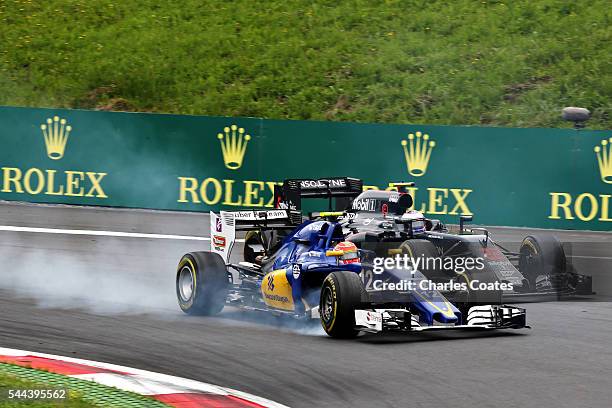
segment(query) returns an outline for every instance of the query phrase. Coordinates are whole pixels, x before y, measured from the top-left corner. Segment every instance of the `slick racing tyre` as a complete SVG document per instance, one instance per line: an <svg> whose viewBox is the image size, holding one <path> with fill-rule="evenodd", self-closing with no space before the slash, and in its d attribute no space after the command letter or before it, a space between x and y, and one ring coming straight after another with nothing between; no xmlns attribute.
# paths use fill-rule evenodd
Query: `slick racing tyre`
<svg viewBox="0 0 612 408"><path fill-rule="evenodd" d="M400 250L405 254L414 259L422 257L424 259L430 259L439 258L440 255L435 245L429 241L424 239L411 239L403 242L400 246ZM448 278L448 275L443 272L438 270L430 265L430 267L422 267L419 269L427 278L431 279Z"/></svg>
<svg viewBox="0 0 612 408"><path fill-rule="evenodd" d="M358 330L355 330L355 309L361 302L365 292L360 278L357 273L344 271L330 273L324 280L321 290L319 309L321 318L321 323L326 333L330 336L336 338L352 338L358 335Z"/></svg>
<svg viewBox="0 0 612 408"><path fill-rule="evenodd" d="M554 236L545 234L536 234L525 237L522 242L519 253L519 270L529 282L531 287L537 289L541 285L543 290L556 288L561 284L560 280L566 272L567 264L565 253L561 244Z"/></svg>
<svg viewBox="0 0 612 408"><path fill-rule="evenodd" d="M176 289L179 306L186 314L203 315L216 315L224 308L228 290L229 282L225 263L220 255L208 252L192 252L183 256L178 265L176 281Z"/></svg>

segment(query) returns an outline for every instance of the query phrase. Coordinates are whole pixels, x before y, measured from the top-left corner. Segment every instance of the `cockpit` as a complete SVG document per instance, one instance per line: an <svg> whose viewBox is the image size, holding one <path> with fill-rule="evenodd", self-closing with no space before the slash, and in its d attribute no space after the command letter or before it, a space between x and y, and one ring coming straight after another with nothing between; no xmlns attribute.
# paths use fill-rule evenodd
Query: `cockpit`
<svg viewBox="0 0 612 408"><path fill-rule="evenodd" d="M296 259L305 252L314 251L324 254L326 250L333 248L338 244L344 241L344 237L342 228L339 224L328 221L318 220L310 222L302 227L294 234L286 238L279 250L270 258L275 260L274 265L264 265L264 267L278 269Z"/></svg>
<svg viewBox="0 0 612 408"><path fill-rule="evenodd" d="M300 229L292 238L296 242L309 245L311 248L324 249L332 247L338 243L343 241L344 237L342 228L339 224L326 221L314 221Z"/></svg>
<svg viewBox="0 0 612 408"><path fill-rule="evenodd" d="M445 226L438 220L425 218L421 212L411 209L413 205L413 199L410 194L394 191L372 190L362 192L358 197L353 200L350 211L361 214L358 219L353 218L349 218L349 225L354 222L364 227L388 229L392 229L394 224L392 218L399 217L402 223L409 226L413 233L416 234L432 230L437 231L441 231L445 230Z"/></svg>

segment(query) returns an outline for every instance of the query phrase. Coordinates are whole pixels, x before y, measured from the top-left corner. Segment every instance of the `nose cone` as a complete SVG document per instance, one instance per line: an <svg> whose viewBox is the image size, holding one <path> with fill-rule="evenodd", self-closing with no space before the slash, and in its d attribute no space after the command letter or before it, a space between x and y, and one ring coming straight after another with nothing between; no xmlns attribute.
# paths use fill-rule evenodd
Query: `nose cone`
<svg viewBox="0 0 612 408"><path fill-rule="evenodd" d="M458 323L461 315L460 311L438 292L434 291L424 292L426 291L415 291L412 296L414 304L421 313L421 320L430 325L431 325L436 321L442 323Z"/></svg>

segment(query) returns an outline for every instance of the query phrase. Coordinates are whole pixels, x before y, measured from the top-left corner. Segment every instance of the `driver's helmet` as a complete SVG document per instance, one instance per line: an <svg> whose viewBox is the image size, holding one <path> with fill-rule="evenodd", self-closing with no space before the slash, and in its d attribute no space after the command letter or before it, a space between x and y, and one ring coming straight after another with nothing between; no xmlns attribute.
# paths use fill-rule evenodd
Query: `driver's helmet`
<svg viewBox="0 0 612 408"><path fill-rule="evenodd" d="M335 251L342 251L345 253L337 258L340 264L345 264L356 263L360 262L358 250L355 244L347 241L344 241L337 244L334 248Z"/></svg>
<svg viewBox="0 0 612 408"><path fill-rule="evenodd" d="M416 234L425 232L425 218L421 212L414 210L409 210L401 216L402 221L411 220L413 221L411 223L407 224L407 228L411 228L412 234Z"/></svg>

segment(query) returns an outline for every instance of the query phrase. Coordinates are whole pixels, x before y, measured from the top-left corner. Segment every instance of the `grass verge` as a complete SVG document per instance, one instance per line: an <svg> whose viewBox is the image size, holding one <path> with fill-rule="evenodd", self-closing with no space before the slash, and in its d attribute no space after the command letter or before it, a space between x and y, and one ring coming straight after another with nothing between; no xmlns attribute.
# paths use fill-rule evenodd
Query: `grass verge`
<svg viewBox="0 0 612 408"><path fill-rule="evenodd" d="M34 407L38 408L47 407L78 408L100 407L117 408L167 408L167 405L148 397L106 386L93 382L66 376L5 363L0 363L0 406L9 408ZM68 398L61 400L10 400L7 392L12 389L66 389Z"/></svg>
<svg viewBox="0 0 612 408"><path fill-rule="evenodd" d="M50 0L46 1L14 0L0 2L0 105L39 106L276 118L401 123L464 124L515 126L570 126L560 121L560 107L571 105L588 107L594 113L589 127L612 129L612 66L610 62L612 11L608 0L593 0L587 3L563 0L458 0L450 1L420 0L290 0L262 2L213 0L119 1Z"/></svg>

